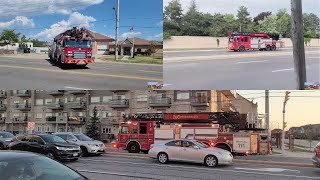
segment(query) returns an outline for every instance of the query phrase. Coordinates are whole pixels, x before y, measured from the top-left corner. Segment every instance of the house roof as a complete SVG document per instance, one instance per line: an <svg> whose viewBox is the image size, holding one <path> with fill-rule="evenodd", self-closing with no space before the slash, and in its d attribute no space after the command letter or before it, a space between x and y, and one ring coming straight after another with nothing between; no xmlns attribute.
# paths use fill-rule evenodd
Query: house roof
<svg viewBox="0 0 320 180"><path fill-rule="evenodd" d="M125 40L127 40L131 43L133 44L133 39L134 39L134 44L137 45L152 45L150 44L157 45L162 45L160 42L151 40L144 39L135 37L136 38L128 38Z"/></svg>
<svg viewBox="0 0 320 180"><path fill-rule="evenodd" d="M88 35L94 40L101 40L110 41L114 41L114 39L105 35L95 32L91 31L88 31Z"/></svg>

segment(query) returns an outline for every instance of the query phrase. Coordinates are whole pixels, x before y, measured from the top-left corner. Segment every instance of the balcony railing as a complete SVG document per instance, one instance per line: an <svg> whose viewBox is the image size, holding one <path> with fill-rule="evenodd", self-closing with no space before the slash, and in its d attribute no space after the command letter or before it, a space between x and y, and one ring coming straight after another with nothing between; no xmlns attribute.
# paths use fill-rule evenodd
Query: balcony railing
<svg viewBox="0 0 320 180"><path fill-rule="evenodd" d="M86 94L86 90L69 90L68 92L72 94Z"/></svg>
<svg viewBox="0 0 320 180"><path fill-rule="evenodd" d="M194 106L209 106L210 98L207 96L194 96L192 97L191 98L191 105Z"/></svg>
<svg viewBox="0 0 320 180"><path fill-rule="evenodd" d="M64 93L64 91L62 90L54 90L50 91L47 91L47 94L52 95L63 95Z"/></svg>
<svg viewBox="0 0 320 180"><path fill-rule="evenodd" d="M67 102L65 106L68 108L75 109L84 109L86 106L86 102L84 101L74 101L72 102Z"/></svg>
<svg viewBox="0 0 320 180"><path fill-rule="evenodd" d="M129 106L129 100L127 99L114 99L110 101L110 107L115 108L128 108Z"/></svg>
<svg viewBox="0 0 320 180"><path fill-rule="evenodd" d="M87 119L83 116L69 116L68 119L68 124L85 124L86 120Z"/></svg>
<svg viewBox="0 0 320 180"><path fill-rule="evenodd" d="M59 104L52 103L54 104L48 104L47 107L48 109L59 110L63 109L64 107L63 103L57 103Z"/></svg>
<svg viewBox="0 0 320 180"><path fill-rule="evenodd" d="M0 98L3 98L7 97L7 92L2 90L0 92Z"/></svg>
<svg viewBox="0 0 320 180"><path fill-rule="evenodd" d="M23 97L30 97L31 95L31 91L29 90L18 90L16 94L16 96Z"/></svg>
<svg viewBox="0 0 320 180"><path fill-rule="evenodd" d="M51 122L52 123L56 122L57 119L56 116L48 116L47 118L46 116L46 121L50 123Z"/></svg>
<svg viewBox="0 0 320 180"><path fill-rule="evenodd" d="M24 123L28 122L30 118L27 116L23 117L15 117L12 119L13 123Z"/></svg>
<svg viewBox="0 0 320 180"><path fill-rule="evenodd" d="M20 110L24 110L27 111L31 110L31 104L27 103L29 104L23 103L21 104L17 104L15 105L16 109Z"/></svg>
<svg viewBox="0 0 320 180"><path fill-rule="evenodd" d="M0 111L6 111L6 105L4 104L0 104Z"/></svg>
<svg viewBox="0 0 320 180"><path fill-rule="evenodd" d="M148 101L149 105L149 106L154 107L170 107L171 105L171 98L167 97L149 97Z"/></svg>

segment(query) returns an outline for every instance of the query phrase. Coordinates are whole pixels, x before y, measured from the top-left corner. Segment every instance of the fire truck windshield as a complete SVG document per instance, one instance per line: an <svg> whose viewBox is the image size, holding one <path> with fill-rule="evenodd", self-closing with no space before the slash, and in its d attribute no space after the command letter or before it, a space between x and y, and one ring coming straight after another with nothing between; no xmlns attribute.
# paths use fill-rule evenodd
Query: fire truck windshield
<svg viewBox="0 0 320 180"><path fill-rule="evenodd" d="M89 40L81 40L72 39L64 41L64 47L68 47L83 48L90 48L91 46L91 41Z"/></svg>
<svg viewBox="0 0 320 180"><path fill-rule="evenodd" d="M207 148L209 147L205 144L199 141L196 141L195 144L200 147L203 148Z"/></svg>
<svg viewBox="0 0 320 180"><path fill-rule="evenodd" d="M230 37L229 40L229 42L234 42L234 41L233 37Z"/></svg>

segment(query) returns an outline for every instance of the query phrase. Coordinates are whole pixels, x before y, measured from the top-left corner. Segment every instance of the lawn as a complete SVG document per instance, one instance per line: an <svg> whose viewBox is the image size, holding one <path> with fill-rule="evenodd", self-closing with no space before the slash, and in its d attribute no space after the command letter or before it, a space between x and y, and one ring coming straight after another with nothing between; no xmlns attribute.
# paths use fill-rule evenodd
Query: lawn
<svg viewBox="0 0 320 180"><path fill-rule="evenodd" d="M128 60L122 60L123 56L119 56L119 61L116 61L118 62L129 63L133 63L150 64L163 64L163 57L161 56L135 56L134 58L130 57L129 56ZM115 60L115 57L113 56L106 56L101 59L103 60L111 62L116 62Z"/></svg>

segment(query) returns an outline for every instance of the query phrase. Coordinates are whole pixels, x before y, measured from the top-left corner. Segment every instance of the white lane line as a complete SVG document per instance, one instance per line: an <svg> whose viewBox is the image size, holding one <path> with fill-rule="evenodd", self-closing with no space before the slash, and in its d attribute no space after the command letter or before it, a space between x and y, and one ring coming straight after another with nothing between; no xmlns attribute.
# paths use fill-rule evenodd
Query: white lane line
<svg viewBox="0 0 320 180"><path fill-rule="evenodd" d="M161 179L156 178L152 178L140 176L136 176L128 174L117 173L113 172L100 171L84 170L79 169L76 171L86 173L103 174L105 174L119 176L131 177L136 178L150 179L161 180Z"/></svg>
<svg viewBox="0 0 320 180"><path fill-rule="evenodd" d="M243 64L256 63L268 62L268 60L264 60L262 61L250 61L240 62L235 63L237 64Z"/></svg>
<svg viewBox="0 0 320 180"><path fill-rule="evenodd" d="M70 89L83 90L90 90L92 89L83 88L73 87L69 86L65 86L66 89Z"/></svg>
<svg viewBox="0 0 320 180"><path fill-rule="evenodd" d="M289 171L301 173L299 172L301 171L297 170L286 169L280 168L243 168L237 167L234 169L245 170L259 171L266 172L278 172Z"/></svg>
<svg viewBox="0 0 320 180"><path fill-rule="evenodd" d="M161 73L162 74L164 72L154 71L149 71L143 70L139 70L137 71L143 72L156 73Z"/></svg>
<svg viewBox="0 0 320 180"><path fill-rule="evenodd" d="M170 165L152 164L153 167L157 166L158 167L167 167L184 169L203 170L208 171L208 170L212 171L227 172L239 173L252 174L265 175L276 176L291 177L298 178L315 179L319 179L319 177L306 176L302 176L285 174L266 173L260 172L245 171L235 170L229 170L223 169L225 170L220 169L204 168L196 167L182 166ZM89 160L97 162L102 162L115 163L124 164L141 165L145 165L149 167L151 166L151 163L139 163L127 161L118 161L100 160L87 159L83 160L79 159L78 161L85 161Z"/></svg>
<svg viewBox="0 0 320 180"><path fill-rule="evenodd" d="M289 71L293 71L295 69L291 68L289 69L283 69L271 71L274 72L272 73L277 72Z"/></svg>

